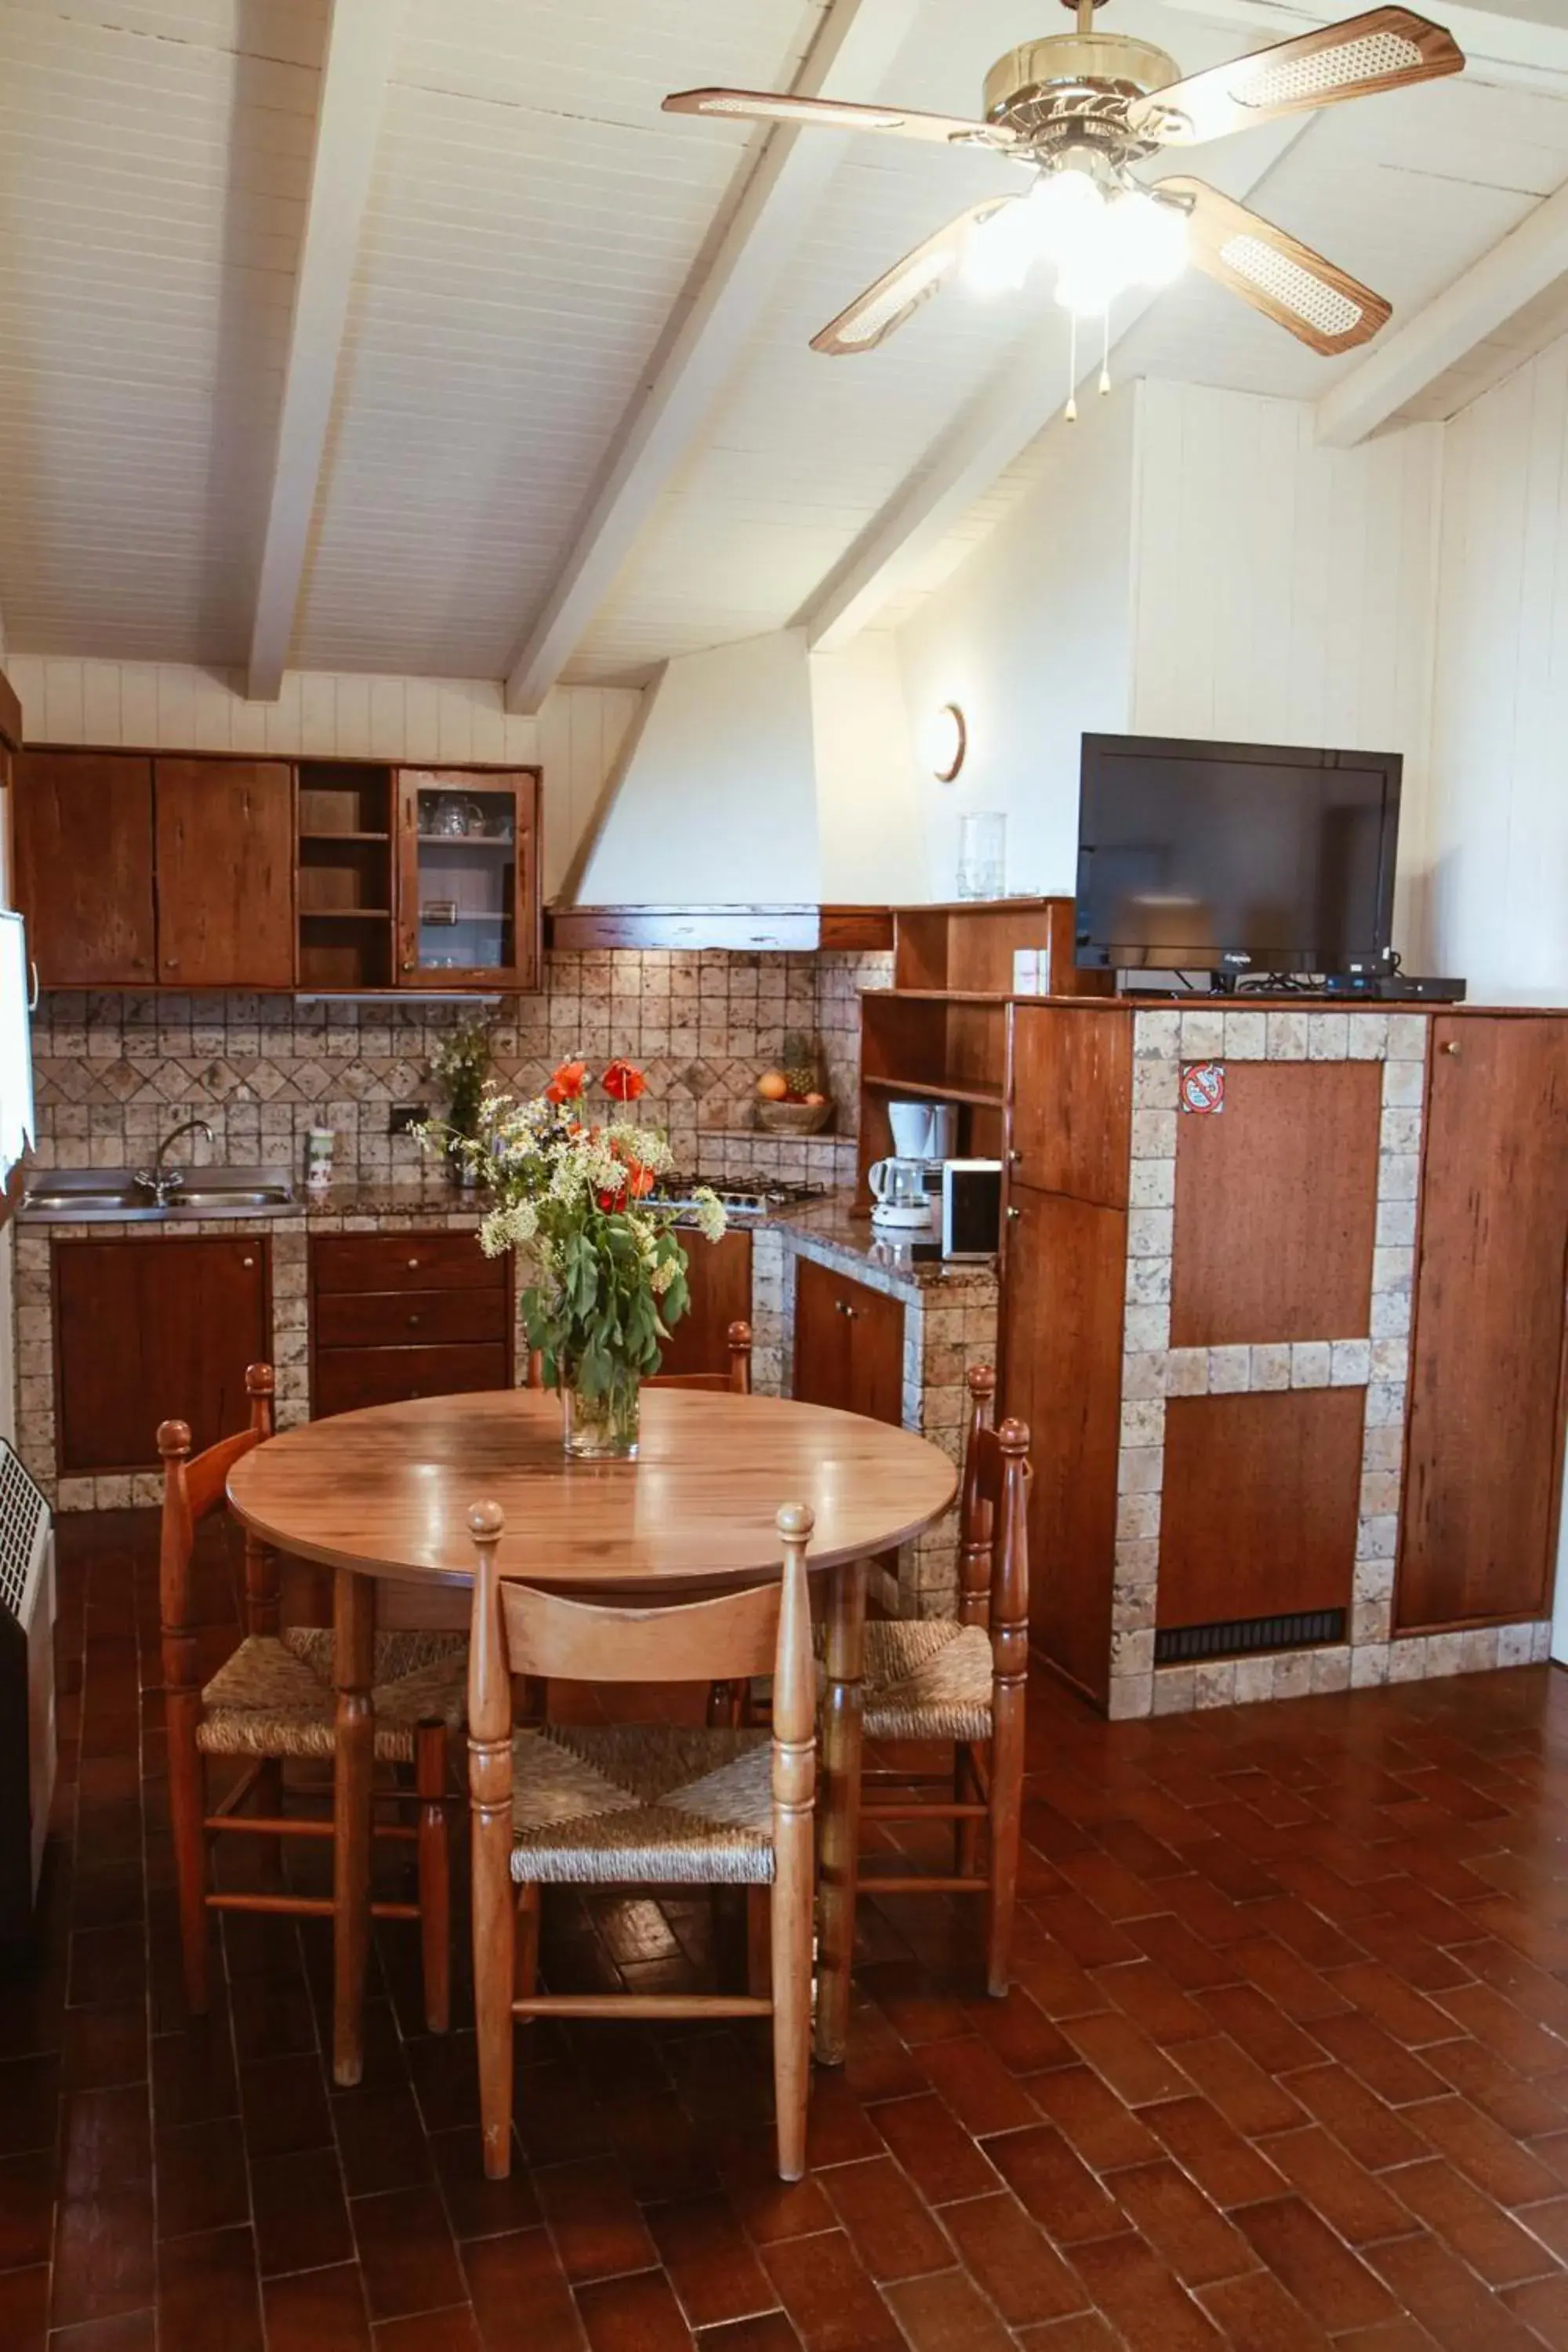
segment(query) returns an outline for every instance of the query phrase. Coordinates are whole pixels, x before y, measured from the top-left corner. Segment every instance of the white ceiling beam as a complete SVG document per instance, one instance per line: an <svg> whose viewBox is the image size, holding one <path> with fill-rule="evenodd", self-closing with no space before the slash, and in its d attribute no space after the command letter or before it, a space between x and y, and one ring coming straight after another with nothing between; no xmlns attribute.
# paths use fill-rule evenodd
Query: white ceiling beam
<svg viewBox="0 0 1568 2352"><path fill-rule="evenodd" d="M1466 54L1468 70L1479 79L1519 84L1568 96L1568 23L1546 21L1529 3L1518 9L1500 0L1410 0L1417 11L1444 25ZM1173 11L1234 26L1254 37L1248 46L1260 47L1303 31L1363 13L1373 0L1163 0ZM1535 0L1542 8L1555 0Z"/></svg>
<svg viewBox="0 0 1568 2352"><path fill-rule="evenodd" d="M1501 241L1410 320L1384 337L1365 359L1319 400L1315 414L1316 438L1324 445L1347 448L1365 439L1568 271L1568 186L1567 183L1542 202Z"/></svg>
<svg viewBox="0 0 1568 2352"><path fill-rule="evenodd" d="M873 520L791 625L805 625L812 651L833 651L850 642L907 583L931 549L1063 409L1068 389L1058 338L1043 330L1037 314L921 467ZM1245 202L1314 120L1298 116L1249 134L1246 161L1214 159L1207 175L1229 195ZM1147 290L1118 303L1110 341L1112 351L1132 331L1160 296ZM1093 331L1080 337L1080 350L1089 355L1077 380L1080 391L1099 376L1101 349Z"/></svg>
<svg viewBox="0 0 1568 2352"><path fill-rule="evenodd" d="M310 192L295 289L275 461L252 626L246 695L252 700L278 699L292 632L329 427L353 278L392 62L406 0L333 0L322 71Z"/></svg>
<svg viewBox="0 0 1568 2352"><path fill-rule="evenodd" d="M672 322L647 380L623 417L550 597L530 626L509 668L504 702L509 712L534 714L570 659L655 503L691 446L843 156L847 133L778 126L770 132L732 218L688 311L678 326ZM919 0L833 0L793 89L795 95L846 99L872 98L919 13ZM702 137L700 122L680 135Z"/></svg>

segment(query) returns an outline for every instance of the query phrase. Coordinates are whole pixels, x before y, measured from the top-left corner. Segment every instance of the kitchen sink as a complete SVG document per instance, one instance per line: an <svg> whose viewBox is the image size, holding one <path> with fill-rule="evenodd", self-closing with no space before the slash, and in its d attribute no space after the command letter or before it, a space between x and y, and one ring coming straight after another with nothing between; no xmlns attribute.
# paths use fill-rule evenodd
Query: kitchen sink
<svg viewBox="0 0 1568 2352"><path fill-rule="evenodd" d="M274 1168L203 1168L187 1171L183 1184L161 1207L131 1170L82 1170L39 1171L26 1192L19 1215L30 1221L110 1222L142 1223L275 1215L297 1206L296 1190L287 1171Z"/></svg>

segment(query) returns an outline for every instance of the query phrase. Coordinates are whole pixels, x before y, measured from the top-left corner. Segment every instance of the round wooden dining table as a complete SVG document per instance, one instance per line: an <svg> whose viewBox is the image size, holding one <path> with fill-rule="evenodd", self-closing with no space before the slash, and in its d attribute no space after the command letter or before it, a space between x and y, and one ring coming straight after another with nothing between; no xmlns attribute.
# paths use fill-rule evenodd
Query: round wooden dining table
<svg viewBox="0 0 1568 2352"><path fill-rule="evenodd" d="M859 1828L862 1636L868 1559L921 1534L952 1506L957 1475L950 1457L920 1435L871 1419L789 1400L653 1386L642 1395L640 1451L636 1461L579 1462L563 1454L560 1399L536 1389L455 1395L367 1409L308 1423L256 1446L231 1471L227 1496L235 1515L268 1545L334 1570L334 2078L354 2084L363 2071L363 2003L369 1948L373 1755L372 1668L375 1624L464 1624L475 1562L466 1515L481 1499L500 1503L506 1520L498 1559L501 1577L595 1598L649 1599L751 1584L782 1572L775 1515L783 1503L806 1502L816 1517L806 1565L826 1581L817 2057L841 2063L847 2034Z"/></svg>

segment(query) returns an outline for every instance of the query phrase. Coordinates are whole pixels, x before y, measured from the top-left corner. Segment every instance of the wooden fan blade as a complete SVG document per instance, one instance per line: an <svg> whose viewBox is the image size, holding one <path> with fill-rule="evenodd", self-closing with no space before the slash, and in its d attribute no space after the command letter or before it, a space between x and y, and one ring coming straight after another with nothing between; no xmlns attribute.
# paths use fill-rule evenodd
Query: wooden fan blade
<svg viewBox="0 0 1568 2352"><path fill-rule="evenodd" d="M1396 89L1463 70L1466 58L1447 31L1402 6L1381 6L1342 22L1328 25L1153 91L1130 108L1129 123L1135 131L1168 145L1194 144L1278 118Z"/></svg>
<svg viewBox="0 0 1568 2352"><path fill-rule="evenodd" d="M1324 356L1337 355L1370 341L1392 316L1390 304L1307 247L1255 213L1195 178L1175 177L1154 184L1159 194L1190 200L1189 250L1192 262Z"/></svg>
<svg viewBox="0 0 1568 2352"><path fill-rule="evenodd" d="M662 102L663 111L780 121L803 125L885 132L942 143L984 145L1005 150L1018 144L1016 134L1005 127L933 113L867 104L721 88L703 88L668 95Z"/></svg>
<svg viewBox="0 0 1568 2352"><path fill-rule="evenodd" d="M971 207L904 257L810 340L813 349L832 356L852 355L872 350L902 325L921 305L941 290L962 261L969 236L977 226L1019 198L992 198Z"/></svg>

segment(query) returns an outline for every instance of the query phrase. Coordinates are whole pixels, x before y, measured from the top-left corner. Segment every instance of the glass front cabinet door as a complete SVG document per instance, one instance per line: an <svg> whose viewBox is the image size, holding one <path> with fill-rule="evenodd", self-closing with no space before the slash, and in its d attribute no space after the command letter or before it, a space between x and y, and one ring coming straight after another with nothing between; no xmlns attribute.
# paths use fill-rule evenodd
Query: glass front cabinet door
<svg viewBox="0 0 1568 2352"><path fill-rule="evenodd" d="M417 990L493 988L528 992L539 986L541 921L538 862L539 772L455 771L400 771L398 800L399 862L398 976L400 985Z"/></svg>

